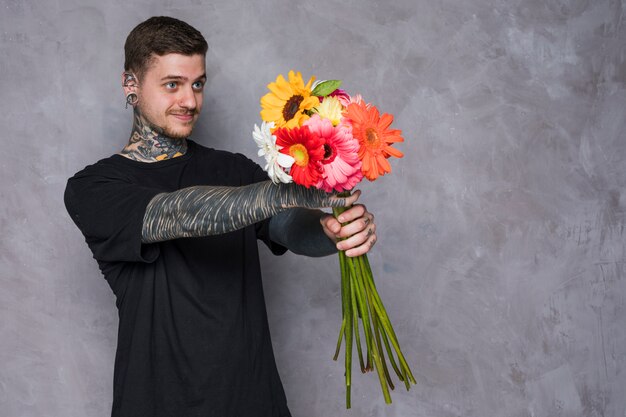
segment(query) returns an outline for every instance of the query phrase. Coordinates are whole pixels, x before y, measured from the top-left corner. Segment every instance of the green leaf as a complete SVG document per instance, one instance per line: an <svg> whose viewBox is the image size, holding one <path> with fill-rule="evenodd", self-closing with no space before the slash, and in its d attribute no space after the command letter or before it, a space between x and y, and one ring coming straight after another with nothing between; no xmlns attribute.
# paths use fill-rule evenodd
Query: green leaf
<svg viewBox="0 0 626 417"><path fill-rule="evenodd" d="M341 84L341 80L327 80L320 83L316 86L312 92L313 95L319 97L325 97L335 91Z"/></svg>

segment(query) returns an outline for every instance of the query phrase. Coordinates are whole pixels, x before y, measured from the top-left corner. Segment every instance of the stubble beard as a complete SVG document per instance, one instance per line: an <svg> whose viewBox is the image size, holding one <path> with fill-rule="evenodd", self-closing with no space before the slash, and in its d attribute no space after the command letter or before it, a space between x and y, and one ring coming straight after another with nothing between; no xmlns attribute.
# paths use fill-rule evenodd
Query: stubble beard
<svg viewBox="0 0 626 417"><path fill-rule="evenodd" d="M166 127L163 130L164 134L174 139L183 139L187 138L192 134L195 124L197 120L197 113L194 109L194 111L180 112L168 112L165 118L175 115L192 115L192 120L183 124L183 126L188 126L189 130L185 134L181 134L174 131Z"/></svg>
<svg viewBox="0 0 626 417"><path fill-rule="evenodd" d="M185 124L189 126L189 130L182 133L176 131L170 128L166 125L164 126L160 126L153 122L150 117L147 116L146 112L139 107L138 109L140 114L144 120L147 127L157 134L161 136L168 137L175 140L182 140L188 138L191 134L196 121L197 121L196 114L197 116L197 111L178 112L174 112L168 111L165 116L165 121L170 115L179 114L191 114L194 118L189 122Z"/></svg>

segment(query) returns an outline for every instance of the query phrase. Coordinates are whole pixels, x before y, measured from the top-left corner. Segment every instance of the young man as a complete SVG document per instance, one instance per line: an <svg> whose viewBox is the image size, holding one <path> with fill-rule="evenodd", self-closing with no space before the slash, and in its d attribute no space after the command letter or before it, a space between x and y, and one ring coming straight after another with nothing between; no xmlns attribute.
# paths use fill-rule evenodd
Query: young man
<svg viewBox="0 0 626 417"><path fill-rule="evenodd" d="M361 205L355 205L341 216L345 226L316 208L351 205L360 193L344 198L291 184L273 184L259 166L242 155L206 148L188 139L202 107L207 43L198 31L182 21L166 17L153 17L138 25L127 37L125 48L125 69L122 79L127 101L134 109L134 126L128 143L120 153L94 163L68 180L64 201L73 220L81 230L101 270L115 294L119 315L118 343L115 364L112 417L201 417L290 416L274 360L263 295L256 239L260 239L277 255L289 250L311 256L324 256L342 248L350 257L366 253L376 240L373 216Z"/></svg>

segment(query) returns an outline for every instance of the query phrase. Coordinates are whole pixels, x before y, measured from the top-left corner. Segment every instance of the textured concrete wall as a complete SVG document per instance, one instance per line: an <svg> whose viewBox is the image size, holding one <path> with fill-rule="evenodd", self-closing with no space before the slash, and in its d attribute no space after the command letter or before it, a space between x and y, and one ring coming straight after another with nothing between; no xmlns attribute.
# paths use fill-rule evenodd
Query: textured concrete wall
<svg viewBox="0 0 626 417"><path fill-rule="evenodd" d="M419 383L409 392L393 392L394 405L384 406L375 375L355 376L353 411L344 411L342 364L331 361L340 318L337 260L312 260L290 255L275 259L262 248L269 312L278 364L294 416L537 416L626 416L626 300L624 227L626 208L626 32L623 2L604 0L517 0L279 1L148 0L99 2L92 0L0 0L0 124L5 151L0 166L0 416L104 416L109 415L117 318L113 296L61 202L66 179L83 166L122 148L132 122L120 86L125 36L134 25L153 14L166 14L181 18L199 28L210 42L206 110L193 137L203 144L256 155L250 132L258 117L258 101L268 81L292 68L323 78L341 78L350 91L358 91L396 117L396 126L406 132L405 159L394 161L394 173L375 184L363 184L364 202L377 216L380 239L371 257L379 287Z"/></svg>

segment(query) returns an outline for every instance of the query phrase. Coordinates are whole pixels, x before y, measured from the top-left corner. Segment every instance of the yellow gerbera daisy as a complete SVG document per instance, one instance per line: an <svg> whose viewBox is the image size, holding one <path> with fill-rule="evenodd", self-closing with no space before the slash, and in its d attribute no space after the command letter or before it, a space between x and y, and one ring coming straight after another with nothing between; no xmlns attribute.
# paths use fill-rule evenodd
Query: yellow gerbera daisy
<svg viewBox="0 0 626 417"><path fill-rule="evenodd" d="M301 124L310 117L304 111L319 105L319 101L318 97L311 95L311 87L314 77L311 78L305 86L300 72L289 71L288 75L289 81L288 83L282 75L278 75L275 82L269 83L267 88L271 91L261 98L261 103L262 109L260 113L262 119L267 122L275 122L275 128L283 127L290 128L303 125Z"/></svg>
<svg viewBox="0 0 626 417"><path fill-rule="evenodd" d="M328 96L330 97L325 97L320 105L313 109L314 112L319 114L323 118L329 119L332 122L333 126L337 126L341 122L343 108L341 104L337 98Z"/></svg>

